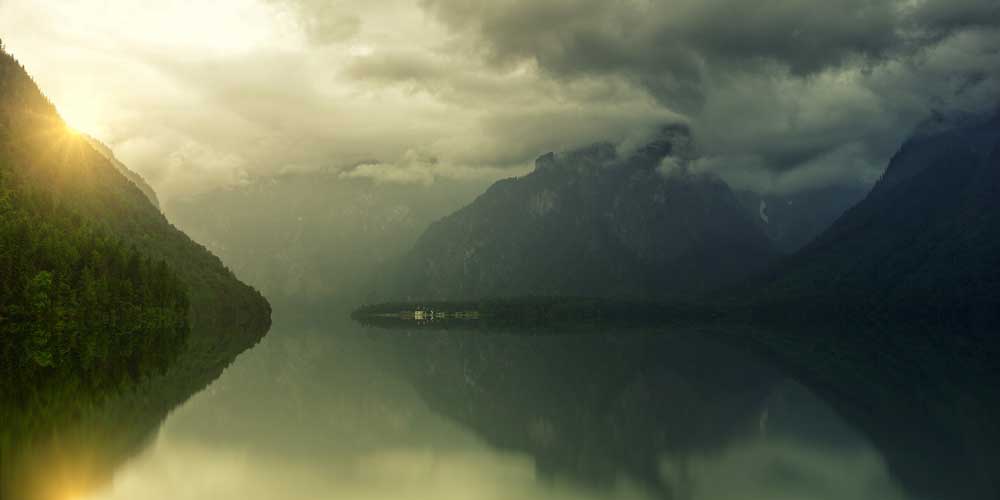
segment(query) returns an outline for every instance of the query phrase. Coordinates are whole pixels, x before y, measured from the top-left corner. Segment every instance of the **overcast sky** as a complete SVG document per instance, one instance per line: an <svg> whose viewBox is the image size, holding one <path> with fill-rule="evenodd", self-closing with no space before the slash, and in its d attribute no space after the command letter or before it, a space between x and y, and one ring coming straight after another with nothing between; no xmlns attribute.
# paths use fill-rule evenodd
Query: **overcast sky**
<svg viewBox="0 0 1000 500"><path fill-rule="evenodd" d="M993 109L1000 94L1000 3L995 0L766 0L500 0L245 0L136 2L132 0L0 0L0 37L34 77L72 125L107 142L124 162L146 177L165 199L280 172L322 169L389 182L431 182L440 177L496 178L525 172L537 155L602 140L636 142L661 123L685 122L693 128L699 156L697 167L717 172L736 185L780 192L831 183L872 181L913 126L934 111Z"/></svg>

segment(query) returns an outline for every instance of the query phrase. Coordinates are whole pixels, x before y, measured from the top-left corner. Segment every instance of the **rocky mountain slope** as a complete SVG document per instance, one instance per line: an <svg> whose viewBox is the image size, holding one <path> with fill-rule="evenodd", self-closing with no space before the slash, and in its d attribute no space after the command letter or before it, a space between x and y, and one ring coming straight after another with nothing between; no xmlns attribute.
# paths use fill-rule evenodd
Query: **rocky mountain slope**
<svg viewBox="0 0 1000 500"><path fill-rule="evenodd" d="M432 224L401 262L395 276L395 296L419 299L449 299L536 295L602 296L656 298L703 292L746 277L763 269L777 255L768 239L750 217L727 185L718 178L688 172L684 151L690 140L687 129L669 126L659 137L630 154L620 154L613 145L599 144L566 153L542 155L530 175L498 181L470 205Z"/></svg>
<svg viewBox="0 0 1000 500"><path fill-rule="evenodd" d="M937 118L922 127L899 150L870 194L803 250L746 291L760 307L787 310L793 304L796 311L843 310L924 317L955 316L977 320L996 319L1000 308L1000 114L982 117Z"/></svg>

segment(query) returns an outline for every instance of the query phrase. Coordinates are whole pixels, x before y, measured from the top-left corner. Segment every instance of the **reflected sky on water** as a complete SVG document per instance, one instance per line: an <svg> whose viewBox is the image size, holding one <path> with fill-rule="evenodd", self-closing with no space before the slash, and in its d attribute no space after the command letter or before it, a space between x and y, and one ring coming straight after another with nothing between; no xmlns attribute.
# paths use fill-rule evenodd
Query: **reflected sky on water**
<svg viewBox="0 0 1000 500"><path fill-rule="evenodd" d="M285 327L279 323L261 344L240 356L222 377L170 415L146 449L124 464L105 487L85 498L96 500L385 498L390 499L548 498L641 499L907 499L877 449L807 389L757 360L690 331L654 334L632 331L609 335L515 335L462 332L384 331L343 323L322 327Z"/></svg>

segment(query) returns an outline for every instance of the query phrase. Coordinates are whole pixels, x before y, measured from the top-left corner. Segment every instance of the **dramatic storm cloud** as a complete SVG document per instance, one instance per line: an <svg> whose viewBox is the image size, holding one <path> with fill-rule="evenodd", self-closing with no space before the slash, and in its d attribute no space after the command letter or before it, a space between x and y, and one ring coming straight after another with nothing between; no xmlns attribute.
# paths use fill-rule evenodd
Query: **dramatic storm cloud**
<svg viewBox="0 0 1000 500"><path fill-rule="evenodd" d="M80 1L0 0L0 35L72 123L110 144L124 161L149 179L165 198L288 171L339 170L344 177L366 177L385 182L429 183L440 177L491 179L524 172L538 154L602 140L634 142L662 123L685 122L693 128L700 157L694 167L717 172L734 184L778 191L873 180L911 128L935 112L991 110L1000 91L1000 4L990 0L807 1L675 0L507 0L503 1L443 0L365 2L358 0L232 0L221 2L168 1L139 6L126 0Z"/></svg>
<svg viewBox="0 0 1000 500"><path fill-rule="evenodd" d="M683 114L693 127L704 158L701 165L718 170L732 182L753 184L762 189L784 189L841 181L865 180L877 175L904 135L933 111L986 110L993 108L1000 90L1000 35L1000 4L989 1L945 1L941 0L820 2L800 0L746 2L730 0L606 1L519 0L503 2L479 2L460 0L425 0L424 6L453 31L472 53L498 68L531 62L543 74L562 82L585 78L619 79L647 92L664 108Z"/></svg>

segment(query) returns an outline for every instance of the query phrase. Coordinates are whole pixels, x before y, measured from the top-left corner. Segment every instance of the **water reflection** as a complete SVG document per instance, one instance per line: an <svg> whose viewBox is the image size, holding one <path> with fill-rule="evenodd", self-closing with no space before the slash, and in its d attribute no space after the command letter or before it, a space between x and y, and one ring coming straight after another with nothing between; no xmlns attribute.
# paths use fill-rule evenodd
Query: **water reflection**
<svg viewBox="0 0 1000 500"><path fill-rule="evenodd" d="M116 472L110 484L85 498L104 499L448 498L755 499L906 499L878 450L808 390L767 365L694 331L653 335L634 330L614 335L527 336L460 332L411 332L368 330L347 323L323 327L282 327L279 323L259 346L241 356L215 383L170 415L148 447Z"/></svg>
<svg viewBox="0 0 1000 500"><path fill-rule="evenodd" d="M166 372L150 374L139 380L123 380L117 392L98 399L88 390L79 391L72 387L36 387L29 399L0 400L0 500L61 500L81 498L109 483L116 468L143 450L169 412L215 380L240 352L254 345L267 331L267 324L217 324L205 321L196 328L188 342L191 349L185 350Z"/></svg>

